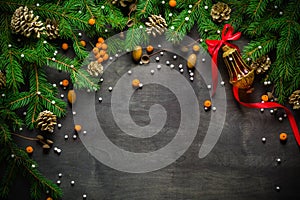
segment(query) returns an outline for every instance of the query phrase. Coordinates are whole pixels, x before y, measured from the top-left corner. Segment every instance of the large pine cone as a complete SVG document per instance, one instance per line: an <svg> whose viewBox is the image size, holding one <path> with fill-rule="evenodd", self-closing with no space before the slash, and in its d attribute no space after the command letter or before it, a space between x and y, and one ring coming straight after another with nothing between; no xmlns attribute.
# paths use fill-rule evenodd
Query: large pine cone
<svg viewBox="0 0 300 200"><path fill-rule="evenodd" d="M37 123L37 128L38 128L42 131L46 131L53 132L54 130L55 125L57 124L57 120L56 115L55 115L50 111L46 110L44 111L39 113L38 117L36 121Z"/></svg>
<svg viewBox="0 0 300 200"><path fill-rule="evenodd" d="M152 34L155 38L157 32L160 36L167 28L167 24L165 19L160 15L151 15L149 18L148 16L149 22L146 22L145 25L147 26L146 31L148 34Z"/></svg>
<svg viewBox="0 0 300 200"><path fill-rule="evenodd" d="M258 59L257 60L252 62L250 66L252 68L256 71L256 74L264 73L270 68L271 62L271 61L267 54L266 56L263 56Z"/></svg>
<svg viewBox="0 0 300 200"><path fill-rule="evenodd" d="M6 79L5 74L0 71L0 89L4 88L6 85Z"/></svg>
<svg viewBox="0 0 300 200"><path fill-rule="evenodd" d="M231 8L226 4L222 2L217 2L219 3L214 4L212 7L210 15L212 16L213 20L219 22L219 23L223 21L224 20L229 20L230 18Z"/></svg>
<svg viewBox="0 0 300 200"><path fill-rule="evenodd" d="M57 22L54 20L47 19L45 23L45 27L47 36L50 38L48 39L55 39L59 37L59 30Z"/></svg>
<svg viewBox="0 0 300 200"><path fill-rule="evenodd" d="M22 6L18 8L14 13L11 20L11 27L13 31L13 32L18 33L27 37L29 37L32 35L33 35L39 39L41 34L45 28L43 25L44 24L40 21L38 21L39 17L40 16L34 16L33 11L28 9L25 5L25 7Z"/></svg>
<svg viewBox="0 0 300 200"><path fill-rule="evenodd" d="M295 90L289 98L289 102L292 106L293 104L293 109L300 109L300 90L296 90L296 92Z"/></svg>
<svg viewBox="0 0 300 200"><path fill-rule="evenodd" d="M103 68L102 64L101 64L96 61L92 61L88 66L87 70L90 75L92 76L96 76L96 77L103 74Z"/></svg>

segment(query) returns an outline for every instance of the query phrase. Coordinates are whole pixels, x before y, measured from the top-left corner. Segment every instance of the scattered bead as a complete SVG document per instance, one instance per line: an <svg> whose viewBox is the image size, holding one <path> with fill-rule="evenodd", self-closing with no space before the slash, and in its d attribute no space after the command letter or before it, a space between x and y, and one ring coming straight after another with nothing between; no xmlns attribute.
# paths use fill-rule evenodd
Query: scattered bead
<svg viewBox="0 0 300 200"><path fill-rule="evenodd" d="M161 50L160 55L163 56L164 54L163 50L162 52Z"/></svg>
<svg viewBox="0 0 300 200"><path fill-rule="evenodd" d="M268 81L267 84L270 85L271 85L271 81Z"/></svg>
<svg viewBox="0 0 300 200"><path fill-rule="evenodd" d="M160 60L159 56L158 58L157 56L155 60L158 62Z"/></svg>
<svg viewBox="0 0 300 200"><path fill-rule="evenodd" d="M143 61L140 61L139 64L142 65L143 65Z"/></svg>
<svg viewBox="0 0 300 200"><path fill-rule="evenodd" d="M105 80L102 78L100 78L100 82L103 82Z"/></svg>
<svg viewBox="0 0 300 200"><path fill-rule="evenodd" d="M38 3L36 3L36 6L39 7L41 5Z"/></svg>
<svg viewBox="0 0 300 200"><path fill-rule="evenodd" d="M24 56L24 54L21 54L22 59Z"/></svg>
<svg viewBox="0 0 300 200"><path fill-rule="evenodd" d="M230 59L228 60L233 61L233 58L231 57L228 58Z"/></svg>
<svg viewBox="0 0 300 200"><path fill-rule="evenodd" d="M51 104L53 104L54 106L55 102L54 99L53 101L52 99Z"/></svg>
<svg viewBox="0 0 300 200"><path fill-rule="evenodd" d="M155 72L156 71L152 70L149 72L153 75Z"/></svg>
<svg viewBox="0 0 300 200"><path fill-rule="evenodd" d="M25 117L27 113L25 112L23 112L23 114Z"/></svg>
<svg viewBox="0 0 300 200"><path fill-rule="evenodd" d="M64 94L61 94L60 97L63 98L64 98Z"/></svg>
<svg viewBox="0 0 300 200"><path fill-rule="evenodd" d="M173 64L171 64L170 67L172 69L174 69L175 65Z"/></svg>
<svg viewBox="0 0 300 200"><path fill-rule="evenodd" d="M162 47L161 44L158 44L157 47L160 48Z"/></svg>
<svg viewBox="0 0 300 200"><path fill-rule="evenodd" d="M82 199L84 199L88 198L87 197L86 193L85 195L84 193L82 197L84 198Z"/></svg>
<svg viewBox="0 0 300 200"><path fill-rule="evenodd" d="M261 108L260 111L263 112L264 112L264 108Z"/></svg>
<svg viewBox="0 0 300 200"><path fill-rule="evenodd" d="M112 58L110 55L109 60L113 60L113 56Z"/></svg>
<svg viewBox="0 0 300 200"><path fill-rule="evenodd" d="M177 55L173 55L173 59L176 60L177 59Z"/></svg>
<svg viewBox="0 0 300 200"><path fill-rule="evenodd" d="M61 149L57 149L56 153L57 151L57 154L61 154L62 150Z"/></svg>
<svg viewBox="0 0 300 200"><path fill-rule="evenodd" d="M109 87L108 90L111 91L114 89L111 87Z"/></svg>
<svg viewBox="0 0 300 200"><path fill-rule="evenodd" d="M87 132L85 129L83 132L84 136Z"/></svg>
<svg viewBox="0 0 300 200"><path fill-rule="evenodd" d="M208 6L204 6L205 10L209 9L208 8Z"/></svg>
<svg viewBox="0 0 300 200"><path fill-rule="evenodd" d="M283 15L283 12L281 11L280 10L279 15Z"/></svg>
<svg viewBox="0 0 300 200"><path fill-rule="evenodd" d="M45 40L42 42L45 44L48 42Z"/></svg>
<svg viewBox="0 0 300 200"><path fill-rule="evenodd" d="M169 13L169 15L171 18L173 14L171 13Z"/></svg>
<svg viewBox="0 0 300 200"><path fill-rule="evenodd" d="M178 69L180 69L184 68L183 67L182 63L181 65L180 63L178 67L180 68Z"/></svg>
<svg viewBox="0 0 300 200"><path fill-rule="evenodd" d="M216 111L216 107L212 107L212 110L215 111Z"/></svg>
<svg viewBox="0 0 300 200"><path fill-rule="evenodd" d="M67 140L68 139L68 135L64 135L64 139Z"/></svg>
<svg viewBox="0 0 300 200"><path fill-rule="evenodd" d="M161 69L161 65L157 65L157 69Z"/></svg>
<svg viewBox="0 0 300 200"><path fill-rule="evenodd" d="M262 46L258 46L258 49L262 49Z"/></svg>
<svg viewBox="0 0 300 200"><path fill-rule="evenodd" d="M261 137L263 138L261 139L264 144L266 142L266 138L265 137Z"/></svg>
<svg viewBox="0 0 300 200"><path fill-rule="evenodd" d="M143 84L141 83L139 83L139 88L142 88L143 86Z"/></svg>
<svg viewBox="0 0 300 200"><path fill-rule="evenodd" d="M20 126L19 131L22 131L24 129L21 127Z"/></svg>
<svg viewBox="0 0 300 200"><path fill-rule="evenodd" d="M190 81L193 81L195 79L192 77L190 77Z"/></svg>
<svg viewBox="0 0 300 200"><path fill-rule="evenodd" d="M190 10L188 10L189 15L192 11ZM187 19L186 21L188 21Z"/></svg>
<svg viewBox="0 0 300 200"><path fill-rule="evenodd" d="M166 65L170 65L170 61L167 60L166 63Z"/></svg>
<svg viewBox="0 0 300 200"><path fill-rule="evenodd" d="M225 82L223 81L222 80L220 84L223 86L225 85Z"/></svg>
<svg viewBox="0 0 300 200"><path fill-rule="evenodd" d="M61 128L62 126L63 125L59 123L58 125L57 123L58 128Z"/></svg>
<svg viewBox="0 0 300 200"><path fill-rule="evenodd" d="M31 165L32 168L36 168L36 165L34 164Z"/></svg>
<svg viewBox="0 0 300 200"><path fill-rule="evenodd" d="M106 7L103 5L102 4L101 9L104 9Z"/></svg>
<svg viewBox="0 0 300 200"><path fill-rule="evenodd" d="M59 173L58 176L60 179L62 177L62 173Z"/></svg>
<svg viewBox="0 0 300 200"><path fill-rule="evenodd" d="M202 62L205 62L205 58L202 58Z"/></svg>
<svg viewBox="0 0 300 200"><path fill-rule="evenodd" d="M185 21L188 21L189 19L189 17L185 17Z"/></svg>
<svg viewBox="0 0 300 200"><path fill-rule="evenodd" d="M72 180L70 183L73 187L75 183L76 182Z"/></svg>
<svg viewBox="0 0 300 200"><path fill-rule="evenodd" d="M194 73L192 72L188 75L193 76L194 76Z"/></svg>
<svg viewBox="0 0 300 200"><path fill-rule="evenodd" d="M276 5L273 7L276 9L279 7Z"/></svg>
<svg viewBox="0 0 300 200"><path fill-rule="evenodd" d="M77 139L77 135L73 135L73 138L74 140Z"/></svg>
<svg viewBox="0 0 300 200"><path fill-rule="evenodd" d="M179 70L181 74L182 73L184 72L184 69L181 69Z"/></svg>
<svg viewBox="0 0 300 200"><path fill-rule="evenodd" d="M170 27L172 31L173 30L176 28L173 26Z"/></svg>
<svg viewBox="0 0 300 200"><path fill-rule="evenodd" d="M73 111L72 114L75 115L76 115L76 111Z"/></svg>
<svg viewBox="0 0 300 200"><path fill-rule="evenodd" d="M60 182L62 181L58 180L56 181L57 185L60 185L62 183Z"/></svg>
<svg viewBox="0 0 300 200"><path fill-rule="evenodd" d="M57 151L58 149L58 147L54 147L54 151Z"/></svg>
<svg viewBox="0 0 300 200"><path fill-rule="evenodd" d="M160 2L163 4L165 4L165 1Z"/></svg>
<svg viewBox="0 0 300 200"><path fill-rule="evenodd" d="M78 36L81 37L82 35L81 31L80 33L79 31Z"/></svg>
<svg viewBox="0 0 300 200"><path fill-rule="evenodd" d="M220 34L222 32L219 30L217 30L217 33Z"/></svg>
<svg viewBox="0 0 300 200"><path fill-rule="evenodd" d="M265 86L269 84L268 83L267 81L264 81L264 84Z"/></svg>
<svg viewBox="0 0 300 200"><path fill-rule="evenodd" d="M100 102L102 102L103 99L101 98L103 97L99 97L98 100Z"/></svg>
<svg viewBox="0 0 300 200"><path fill-rule="evenodd" d="M10 44L8 44L8 47L11 48L13 46Z"/></svg>
<svg viewBox="0 0 300 200"><path fill-rule="evenodd" d="M280 158L276 158L276 161L279 165L281 163L281 159Z"/></svg>
<svg viewBox="0 0 300 200"><path fill-rule="evenodd" d="M283 118L281 117L278 118L279 121L283 121Z"/></svg>
<svg viewBox="0 0 300 200"><path fill-rule="evenodd" d="M280 137L280 141L286 141L288 137L288 135L287 134L283 132L284 133L281 133L279 137Z"/></svg>
<svg viewBox="0 0 300 200"><path fill-rule="evenodd" d="M192 8L192 5L190 3L189 8Z"/></svg>
<svg viewBox="0 0 300 200"><path fill-rule="evenodd" d="M14 158L16 156L13 154L11 154L11 158Z"/></svg>
<svg viewBox="0 0 300 200"><path fill-rule="evenodd" d="M270 111L270 114L273 114L274 112L274 110L272 108Z"/></svg>
<svg viewBox="0 0 300 200"><path fill-rule="evenodd" d="M280 191L281 187L280 189L280 186L277 186L275 187L276 191Z"/></svg>
<svg viewBox="0 0 300 200"><path fill-rule="evenodd" d="M247 60L248 61L250 61L252 59L248 57Z"/></svg>

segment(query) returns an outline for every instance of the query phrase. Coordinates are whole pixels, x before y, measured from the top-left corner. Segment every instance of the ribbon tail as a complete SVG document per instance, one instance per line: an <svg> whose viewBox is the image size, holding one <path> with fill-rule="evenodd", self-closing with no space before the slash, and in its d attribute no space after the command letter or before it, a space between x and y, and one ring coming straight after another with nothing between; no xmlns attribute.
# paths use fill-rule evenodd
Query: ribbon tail
<svg viewBox="0 0 300 200"><path fill-rule="evenodd" d="M253 108L282 108L286 111L291 127L296 141L299 146L300 146L300 135L298 127L294 117L292 113L289 109L282 105L274 102L256 103L247 103L241 102L239 96L237 87L233 87L233 93L236 100L242 105L246 107Z"/></svg>

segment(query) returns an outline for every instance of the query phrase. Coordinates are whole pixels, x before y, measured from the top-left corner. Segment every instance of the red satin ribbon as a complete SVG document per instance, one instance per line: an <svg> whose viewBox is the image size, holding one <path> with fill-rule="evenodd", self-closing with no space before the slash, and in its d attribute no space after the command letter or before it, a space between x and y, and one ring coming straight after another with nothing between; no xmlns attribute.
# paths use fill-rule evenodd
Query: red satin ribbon
<svg viewBox="0 0 300 200"><path fill-rule="evenodd" d="M208 50L209 52L212 56L212 78L213 84L212 97L215 93L217 85L218 77L217 70L218 72L217 63L218 52L222 45L225 44L231 47L238 49L239 48L235 45L231 44L226 41L231 40L238 40L241 36L241 32L236 32L238 33L233 34L234 29L233 28L230 24L226 24L223 29L222 31L222 35L221 40L206 40L206 44L208 45Z"/></svg>
<svg viewBox="0 0 300 200"><path fill-rule="evenodd" d="M255 103L247 103L241 102L239 96L237 87L233 87L233 93L236 100L242 105L246 107L253 108L283 108L285 111L289 120L295 138L298 145L300 146L300 134L298 129L297 124L294 117L292 113L289 109L282 105L274 102Z"/></svg>

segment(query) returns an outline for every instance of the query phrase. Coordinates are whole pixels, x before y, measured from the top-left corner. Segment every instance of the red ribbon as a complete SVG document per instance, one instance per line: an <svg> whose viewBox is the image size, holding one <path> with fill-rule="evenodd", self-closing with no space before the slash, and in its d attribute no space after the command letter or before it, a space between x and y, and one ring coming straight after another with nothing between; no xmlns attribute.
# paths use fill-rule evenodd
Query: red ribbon
<svg viewBox="0 0 300 200"><path fill-rule="evenodd" d="M298 129L297 124L294 117L292 113L289 109L282 105L274 102L255 103L247 103L241 102L239 96L237 87L233 87L233 93L236 100L242 105L246 107L253 108L283 108L285 111L289 120L295 138L298 145L300 146L300 134Z"/></svg>
<svg viewBox="0 0 300 200"><path fill-rule="evenodd" d="M231 40L238 40L241 36L241 32L236 32L238 33L233 34L234 29L233 28L230 24L225 24L224 27L222 31L222 35L221 40L206 40L206 44L208 45L208 50L209 52L212 56L212 76L213 86L212 97L215 93L217 85L218 77L217 70L218 72L217 63L218 52L222 45L225 44L231 47L238 49L239 48L235 45L231 44L226 41Z"/></svg>

